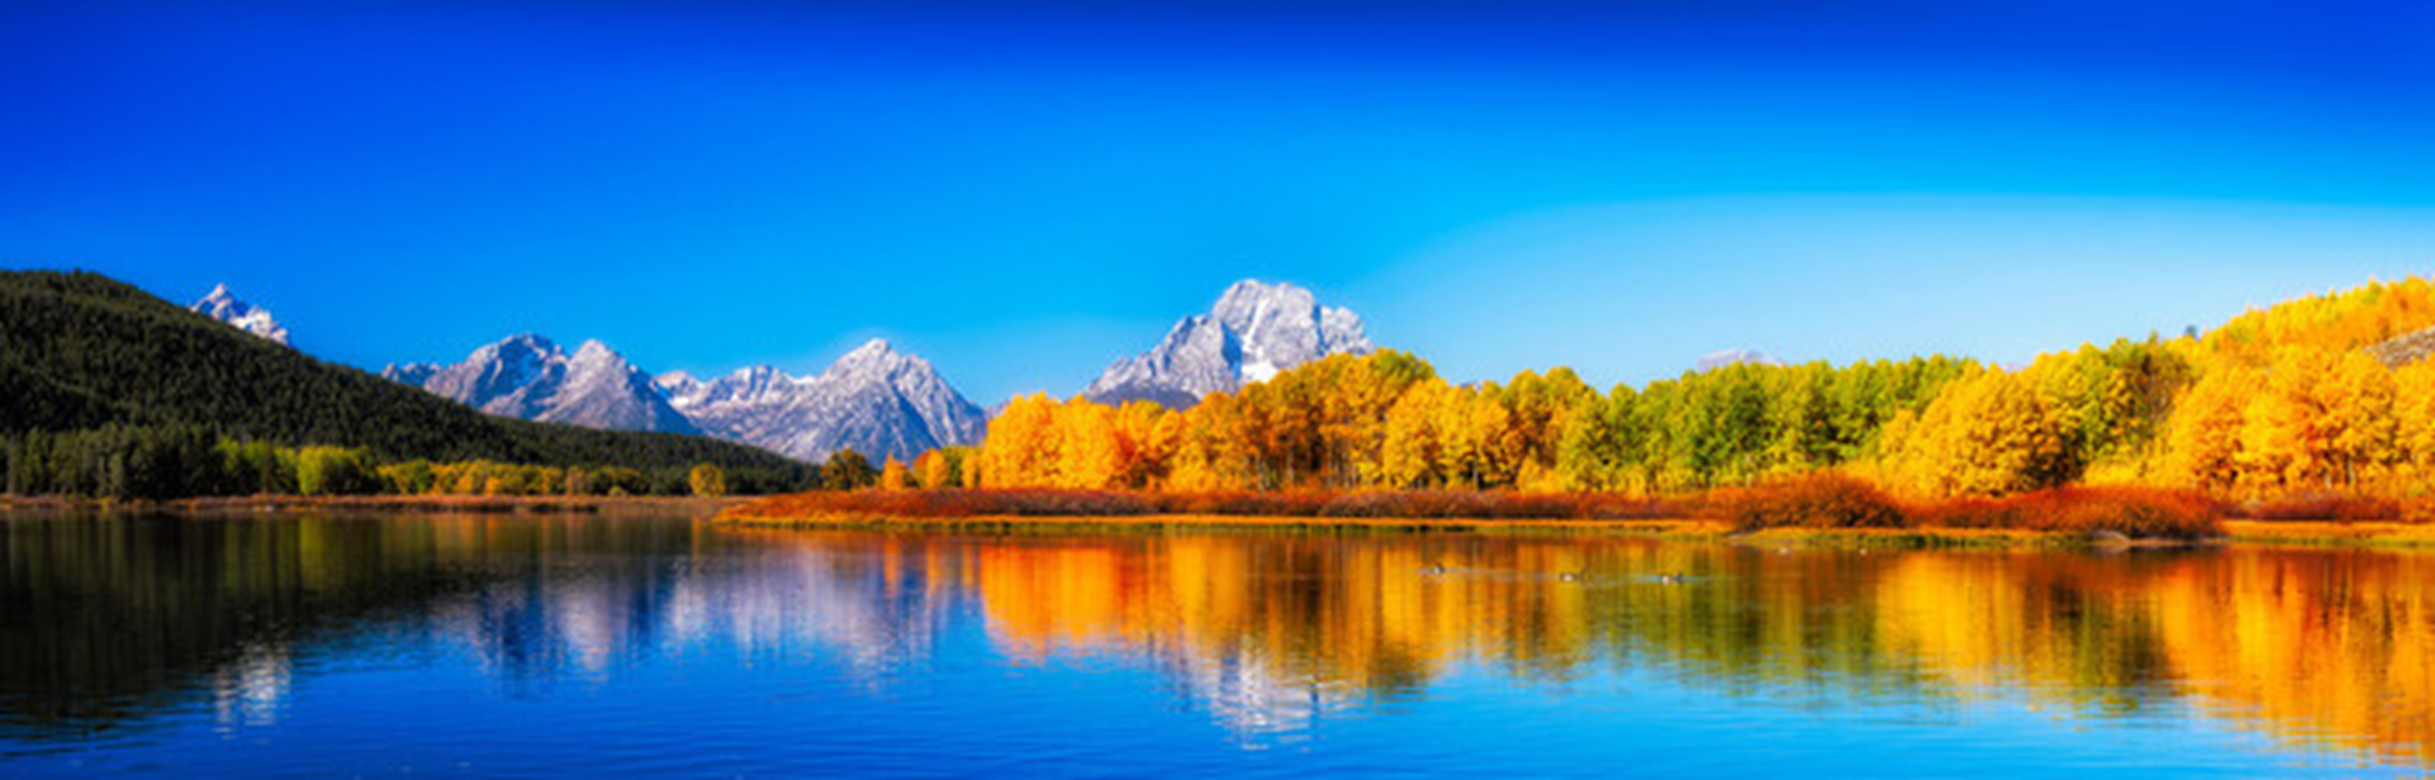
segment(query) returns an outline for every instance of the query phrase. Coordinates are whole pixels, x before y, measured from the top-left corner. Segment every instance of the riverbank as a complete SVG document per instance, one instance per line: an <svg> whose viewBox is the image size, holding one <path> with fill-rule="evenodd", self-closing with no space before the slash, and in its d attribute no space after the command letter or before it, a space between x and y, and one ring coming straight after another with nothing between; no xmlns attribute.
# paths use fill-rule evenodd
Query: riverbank
<svg viewBox="0 0 2435 780"><path fill-rule="evenodd" d="M1817 546L1904 549L2061 546L2186 546L2179 542L2095 540L2067 535L1984 529L1848 529L1826 530L1790 528L1738 531L1730 523L1698 518L1623 519L1615 520L1277 516L1191 514L1112 515L986 515L939 517L828 514L790 517L741 516L723 511L712 522L731 527L776 530L862 530L912 532L947 532L993 535L1058 535L1115 532L1188 531L1206 533L1246 532L1333 535L1448 533L1524 536L1603 536L1776 547Z"/></svg>
<svg viewBox="0 0 2435 780"><path fill-rule="evenodd" d="M205 516L307 512L369 512L455 514L574 514L597 515L644 514L706 518L751 501L750 497L572 496L308 496L261 495L167 500L115 500L48 496L38 497L0 496L0 512L50 512L163 513Z"/></svg>
<svg viewBox="0 0 2435 780"><path fill-rule="evenodd" d="M2386 520L2271 520L2231 517L2184 493L2080 489L2044 492L1998 501L1974 500L1922 505L1903 504L1831 480L1771 491L1724 491L1662 500L1591 495L1530 495L1484 492L1154 494L1098 491L982 490L826 492L775 496L743 502L719 511L713 521L731 526L1059 534L1107 530L1288 531L1327 534L1390 532L1611 535L1763 545L1913 548L1984 547L2178 547L2225 544L2373 547L2435 547L2435 525Z"/></svg>
<svg viewBox="0 0 2435 780"><path fill-rule="evenodd" d="M0 496L0 513L168 514L213 517L304 513L558 515L693 517L731 527L860 529L1005 534L1074 534L1100 531L1305 532L1314 534L1425 533L1622 536L1763 546L1822 546L1914 549L1968 547L2148 547L2208 544L2415 549L2435 549L2435 525L2391 520L2270 520L2223 518L2221 535L2201 540L2135 540L2110 536L1991 528L1775 528L1740 530L1732 522L1711 517L1643 515L1617 510L1608 517L1371 517L1203 512L1097 513L1052 514L832 511L814 511L801 500L771 504L772 497L755 497L275 496L220 497L162 501L115 501L77 498ZM1649 509L1684 509L1686 504L1649 505Z"/></svg>
<svg viewBox="0 0 2435 780"><path fill-rule="evenodd" d="M2387 520L2331 521L2316 520L2298 521L2275 521L2226 519L2227 541L2240 544L2264 546L2307 546L2435 549L2435 525Z"/></svg>

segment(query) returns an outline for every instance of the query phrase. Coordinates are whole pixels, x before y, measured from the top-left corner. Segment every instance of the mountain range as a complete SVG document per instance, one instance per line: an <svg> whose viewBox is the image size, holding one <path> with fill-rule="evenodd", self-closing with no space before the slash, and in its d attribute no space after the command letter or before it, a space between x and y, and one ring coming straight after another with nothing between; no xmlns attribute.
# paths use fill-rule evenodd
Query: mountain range
<svg viewBox="0 0 2435 780"><path fill-rule="evenodd" d="M523 334L478 348L457 364L413 363L388 366L381 375L499 416L617 430L702 434L817 463L848 447L872 459L910 458L932 448L980 444L990 415L955 389L929 362L876 339L849 352L816 376L795 376L771 366L753 366L707 380L677 371L651 378L602 343L588 340L571 353L541 335ZM1372 351L1359 316L1346 309L1320 306L1311 292L1296 286L1247 280L1229 287L1209 313L1185 318L1152 351L1113 364L1085 394L1107 403L1145 398L1181 409L1211 392L1232 390L1326 355Z"/></svg>
<svg viewBox="0 0 2435 780"><path fill-rule="evenodd" d="M954 389L929 363L877 339L847 354L817 376L797 377L770 366L749 367L707 381L676 371L653 379L598 341L587 341L571 354L541 335L523 334L481 347L456 364L408 364L388 366L381 375L496 415L606 429L698 434L754 446L805 461L823 461L838 450L850 448L874 460L894 457L907 460L931 448L978 444L987 422L984 412Z"/></svg>

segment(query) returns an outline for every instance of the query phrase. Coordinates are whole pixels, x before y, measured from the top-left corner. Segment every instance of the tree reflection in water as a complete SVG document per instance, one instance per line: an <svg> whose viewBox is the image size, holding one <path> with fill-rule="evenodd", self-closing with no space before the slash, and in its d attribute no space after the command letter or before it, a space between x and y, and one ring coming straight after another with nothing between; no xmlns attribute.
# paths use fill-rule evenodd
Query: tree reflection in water
<svg viewBox="0 0 2435 780"><path fill-rule="evenodd" d="M2425 767L2435 729L2435 556L2383 552L2245 549L2112 555L2062 552L1796 552L1625 539L1456 535L1150 534L987 537L953 534L737 531L669 520L465 517L305 518L267 520L11 519L0 533L0 737L68 741L148 722L165 710L201 703L223 722L273 721L298 669L343 659L469 648L506 696L542 696L566 680L614 680L629 666L716 645L757 664L841 661L863 685L883 689L920 672L956 628L976 625L1002 662L1016 667L1106 659L1154 672L1176 695L1251 742L1295 736L1338 712L1380 710L1467 670L1551 688L1611 669L1654 673L1715 695L1804 700L1826 708L1861 699L1969 703L2009 696L2091 719L2209 716L2296 746Z"/></svg>

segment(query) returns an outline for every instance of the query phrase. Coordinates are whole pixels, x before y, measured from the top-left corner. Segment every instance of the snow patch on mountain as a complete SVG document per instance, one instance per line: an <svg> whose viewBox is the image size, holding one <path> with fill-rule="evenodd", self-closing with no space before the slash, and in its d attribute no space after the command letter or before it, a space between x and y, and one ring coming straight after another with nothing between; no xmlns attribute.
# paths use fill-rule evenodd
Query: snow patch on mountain
<svg viewBox="0 0 2435 780"><path fill-rule="evenodd" d="M1264 381L1285 370L1334 354L1365 354L1374 350L1359 316L1346 308L1321 306L1309 290L1290 284L1244 280L1229 287L1208 314L1188 317L1173 327L1157 346L1140 355L1118 360L1085 390L1086 397L1106 404L1145 399L1177 408L1189 407L1210 393L1234 390L1248 383Z"/></svg>
<svg viewBox="0 0 2435 780"><path fill-rule="evenodd" d="M209 294L190 305L190 309L257 336L282 345L289 345L289 332L277 322L269 311L235 297L224 283L215 286Z"/></svg>

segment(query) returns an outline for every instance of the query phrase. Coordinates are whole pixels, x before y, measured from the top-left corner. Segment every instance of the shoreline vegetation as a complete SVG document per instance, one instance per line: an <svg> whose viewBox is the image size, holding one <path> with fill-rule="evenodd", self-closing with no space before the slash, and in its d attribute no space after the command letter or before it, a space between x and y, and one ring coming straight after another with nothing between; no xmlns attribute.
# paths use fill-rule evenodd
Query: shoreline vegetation
<svg viewBox="0 0 2435 780"><path fill-rule="evenodd" d="M705 518L743 503L746 498L715 496L403 495L312 496L265 494L241 496L220 496L168 499L137 499L52 496L31 497L0 495L0 512L82 512L179 515L199 517L310 512L597 515L676 514Z"/></svg>
<svg viewBox="0 0 2435 780"><path fill-rule="evenodd" d="M1329 496L1325 494L1150 496L1062 491L908 490L865 489L763 497L374 495L358 496L251 495L158 500L0 495L0 515L91 513L212 518L326 513L624 517L682 515L729 527L770 530L847 528L1021 534L1167 531L1171 530L1342 533L1462 533L1632 536L1684 542L1913 549L1971 547L2182 547L2228 545L2401 548L2435 548L2435 525L2389 517L2302 516L2295 507L2215 507L2207 514L2215 530L2202 536L2156 537L1950 524L1867 527L1788 523L1757 528L1738 527L1709 496L1660 501L1630 501L1611 496L1542 496L1530 501L1501 501L1494 495Z"/></svg>
<svg viewBox="0 0 2435 780"><path fill-rule="evenodd" d="M2408 547L2435 546L2435 525L2386 518L2302 517L2291 507L2222 505L2188 491L2066 488L2011 497L1922 503L1896 500L1857 479L1812 477L1754 488L1731 489L1664 499L1635 499L1603 494L1538 495L1481 491L1210 493L977 489L824 491L749 499L725 507L711 520L724 525L767 528L867 528L993 532L1077 532L1097 530L1206 529L1624 534L1682 540L1913 548L1967 546L2178 546L2240 544Z"/></svg>

